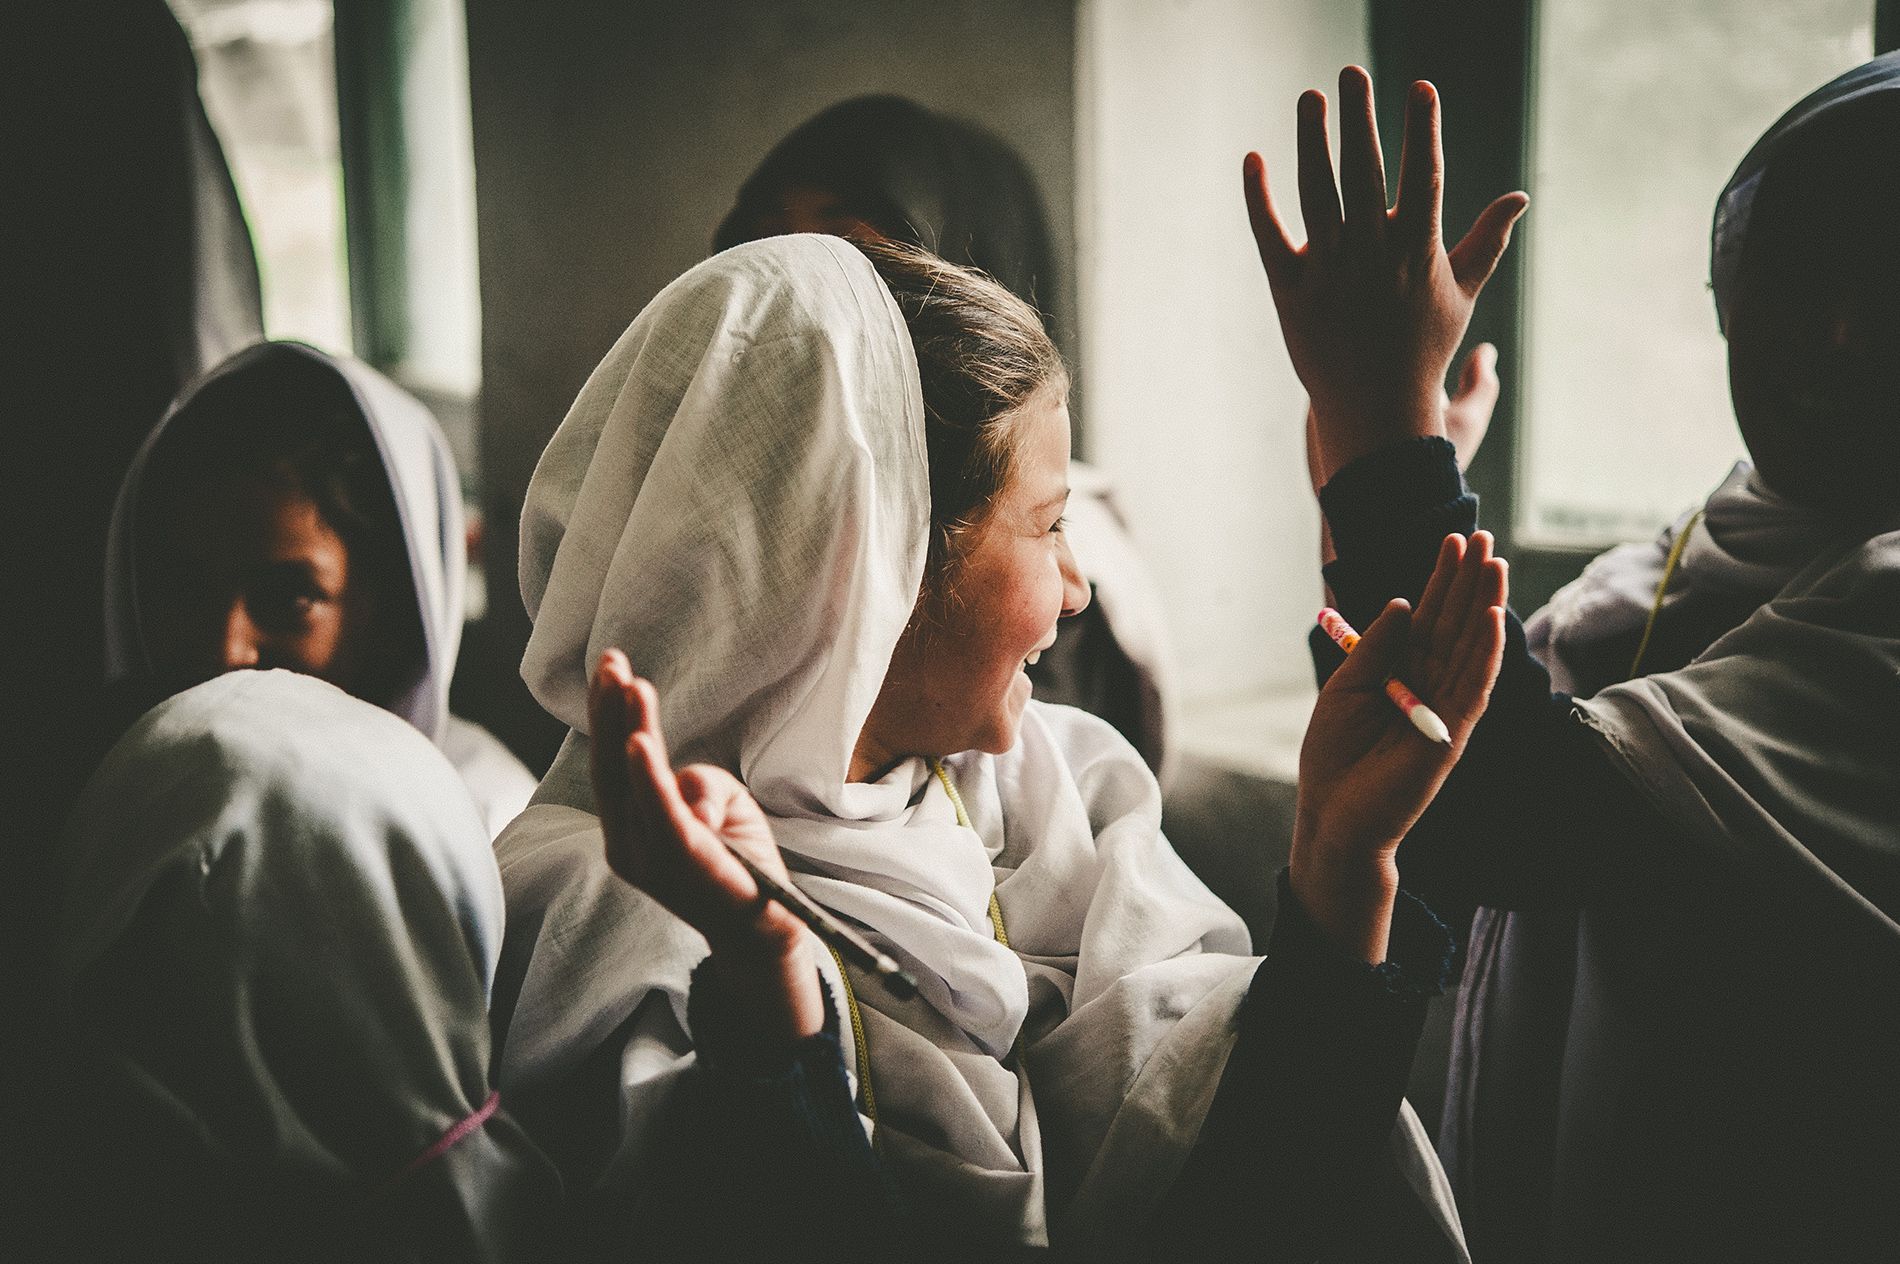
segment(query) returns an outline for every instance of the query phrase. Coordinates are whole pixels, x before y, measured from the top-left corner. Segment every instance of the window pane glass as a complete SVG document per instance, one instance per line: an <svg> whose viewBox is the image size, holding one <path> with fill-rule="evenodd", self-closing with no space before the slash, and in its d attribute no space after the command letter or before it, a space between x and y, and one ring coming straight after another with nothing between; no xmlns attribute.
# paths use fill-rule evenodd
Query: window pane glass
<svg viewBox="0 0 1900 1264"><path fill-rule="evenodd" d="M1595 545L1648 536L1710 490L1744 452L1728 402L1725 352L1707 287L1709 230L1715 199L1749 146L1785 109L1816 86L1872 56L1871 0L1805 0L1800 4L1737 4L1727 0L1544 0L1537 9L1530 187L1537 199L1526 221L1526 344L1518 538L1535 543Z"/></svg>
<svg viewBox="0 0 1900 1264"><path fill-rule="evenodd" d="M331 0L174 0L174 9L190 37L199 66L199 91L233 174L257 255L262 285L265 329L272 338L298 338L332 351L352 349L333 43Z"/></svg>

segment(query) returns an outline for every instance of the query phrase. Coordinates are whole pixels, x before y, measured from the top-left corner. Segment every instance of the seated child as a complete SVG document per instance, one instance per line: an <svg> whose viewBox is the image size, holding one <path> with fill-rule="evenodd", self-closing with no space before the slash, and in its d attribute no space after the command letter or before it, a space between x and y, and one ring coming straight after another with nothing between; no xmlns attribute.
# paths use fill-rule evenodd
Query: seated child
<svg viewBox="0 0 1900 1264"><path fill-rule="evenodd" d="M663 1117L650 1121L677 1161L629 1198L598 1208L570 1196L492 1086L487 999L501 942L503 897L489 841L453 767L412 725L310 676L278 670L228 672L166 700L131 728L89 782L59 847L61 923L56 952L65 1014L54 1041L66 1076L62 1117L73 1143L59 1183L69 1194L44 1225L58 1259L537 1261L564 1258L603 1236L672 1243L723 1261L772 1234L829 1228L843 1212L887 1243L895 1206L853 1112L841 1050L830 1031L782 1044L712 1042ZM720 1017L722 998L694 985L695 1011ZM832 1258L870 1260L840 1234ZM750 1016L735 1011L725 1026L742 1030Z"/></svg>

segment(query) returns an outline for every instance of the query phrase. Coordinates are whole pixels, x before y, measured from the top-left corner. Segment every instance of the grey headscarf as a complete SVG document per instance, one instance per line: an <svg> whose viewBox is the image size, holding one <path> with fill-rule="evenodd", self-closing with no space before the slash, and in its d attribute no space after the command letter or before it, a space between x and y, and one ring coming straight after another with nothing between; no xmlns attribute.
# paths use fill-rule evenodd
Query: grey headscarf
<svg viewBox="0 0 1900 1264"><path fill-rule="evenodd" d="M105 1230L157 1234L144 1248L205 1258L536 1258L558 1191L551 1169L505 1114L490 1086L486 997L502 941L501 882L479 816L449 763L413 726L316 678L278 670L225 673L161 703L119 741L83 792L59 848L61 918L56 952L74 1075L85 1110L103 1116L89 1142L90 1180L113 1191Z"/></svg>

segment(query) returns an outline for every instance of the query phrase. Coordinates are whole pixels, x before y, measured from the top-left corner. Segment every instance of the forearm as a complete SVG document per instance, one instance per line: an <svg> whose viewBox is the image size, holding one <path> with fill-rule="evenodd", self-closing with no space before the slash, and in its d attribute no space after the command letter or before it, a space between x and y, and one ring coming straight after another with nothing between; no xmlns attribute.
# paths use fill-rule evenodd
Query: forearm
<svg viewBox="0 0 1900 1264"><path fill-rule="evenodd" d="M1450 935L1423 905L1401 893L1394 913L1389 954L1383 964L1371 967L1336 949L1308 917L1283 874L1273 938L1239 1014L1236 1043L1196 1146L1157 1215L1157 1238L1200 1255L1242 1245L1260 1259L1302 1259L1317 1256L1350 1214L1388 1143L1431 995L1442 987L1451 951Z"/></svg>

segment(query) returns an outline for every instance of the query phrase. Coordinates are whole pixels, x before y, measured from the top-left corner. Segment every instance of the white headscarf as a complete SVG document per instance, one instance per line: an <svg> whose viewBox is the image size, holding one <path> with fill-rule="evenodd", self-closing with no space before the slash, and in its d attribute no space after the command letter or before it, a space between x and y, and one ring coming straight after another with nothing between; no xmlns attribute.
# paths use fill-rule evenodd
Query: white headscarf
<svg viewBox="0 0 1900 1264"><path fill-rule="evenodd" d="M137 531L140 499L153 458L179 413L211 383L239 374L269 373L286 363L308 362L334 373L346 388L382 460L398 514L423 635L423 654L388 707L437 743L463 775L494 835L526 803L535 779L486 730L450 714L448 697L463 628L466 551L460 483L452 453L435 419L419 401L366 363L292 342L266 342L249 347L221 363L181 393L141 447L121 486L109 533L106 572L105 670L108 684L153 671L138 594Z"/></svg>
<svg viewBox="0 0 1900 1264"><path fill-rule="evenodd" d="M487 998L502 937L503 894L486 832L454 769L412 725L319 679L285 671L241 671L221 675L161 702L116 743L82 793L57 851L61 901L57 956L71 1061L87 1100L110 1107L103 1148L84 1159L86 1175L112 1187L125 1232L177 1233L188 1217L187 1242L159 1238L158 1252L228 1258L364 1258L364 1243L454 1242L472 1259L530 1258L523 1240L543 1239L559 1189L552 1170L493 1096Z"/></svg>
<svg viewBox="0 0 1900 1264"><path fill-rule="evenodd" d="M1016 746L1004 756L965 752L944 762L971 821L967 828L924 760L913 757L873 784L847 782L851 755L923 582L930 513L921 387L902 313L866 258L842 239L802 235L743 245L699 265L656 297L595 371L541 460L526 496L521 553L523 597L536 622L522 671L538 700L574 730L528 811L496 842L511 906L496 1007L511 1016L503 1049L503 1089L549 1092L641 1011L621 1060L624 1139L618 1175L637 1180L641 1138L665 1084L688 1059L686 975L706 950L700 938L605 873L587 773L585 687L598 653L616 645L656 684L675 761L708 760L736 771L763 805L800 888L870 931L921 978L922 995L903 1003L854 974L877 1108L877 1140L918 1203L971 1239L1010 1243L1089 1240L1111 1249L1120 1228L1141 1223L1193 1144L1233 1040L1233 1019L1255 967L1243 924L1185 868L1160 833L1160 792L1139 755L1102 720L1031 702ZM993 892L1008 929L1006 948L988 917Z"/></svg>

